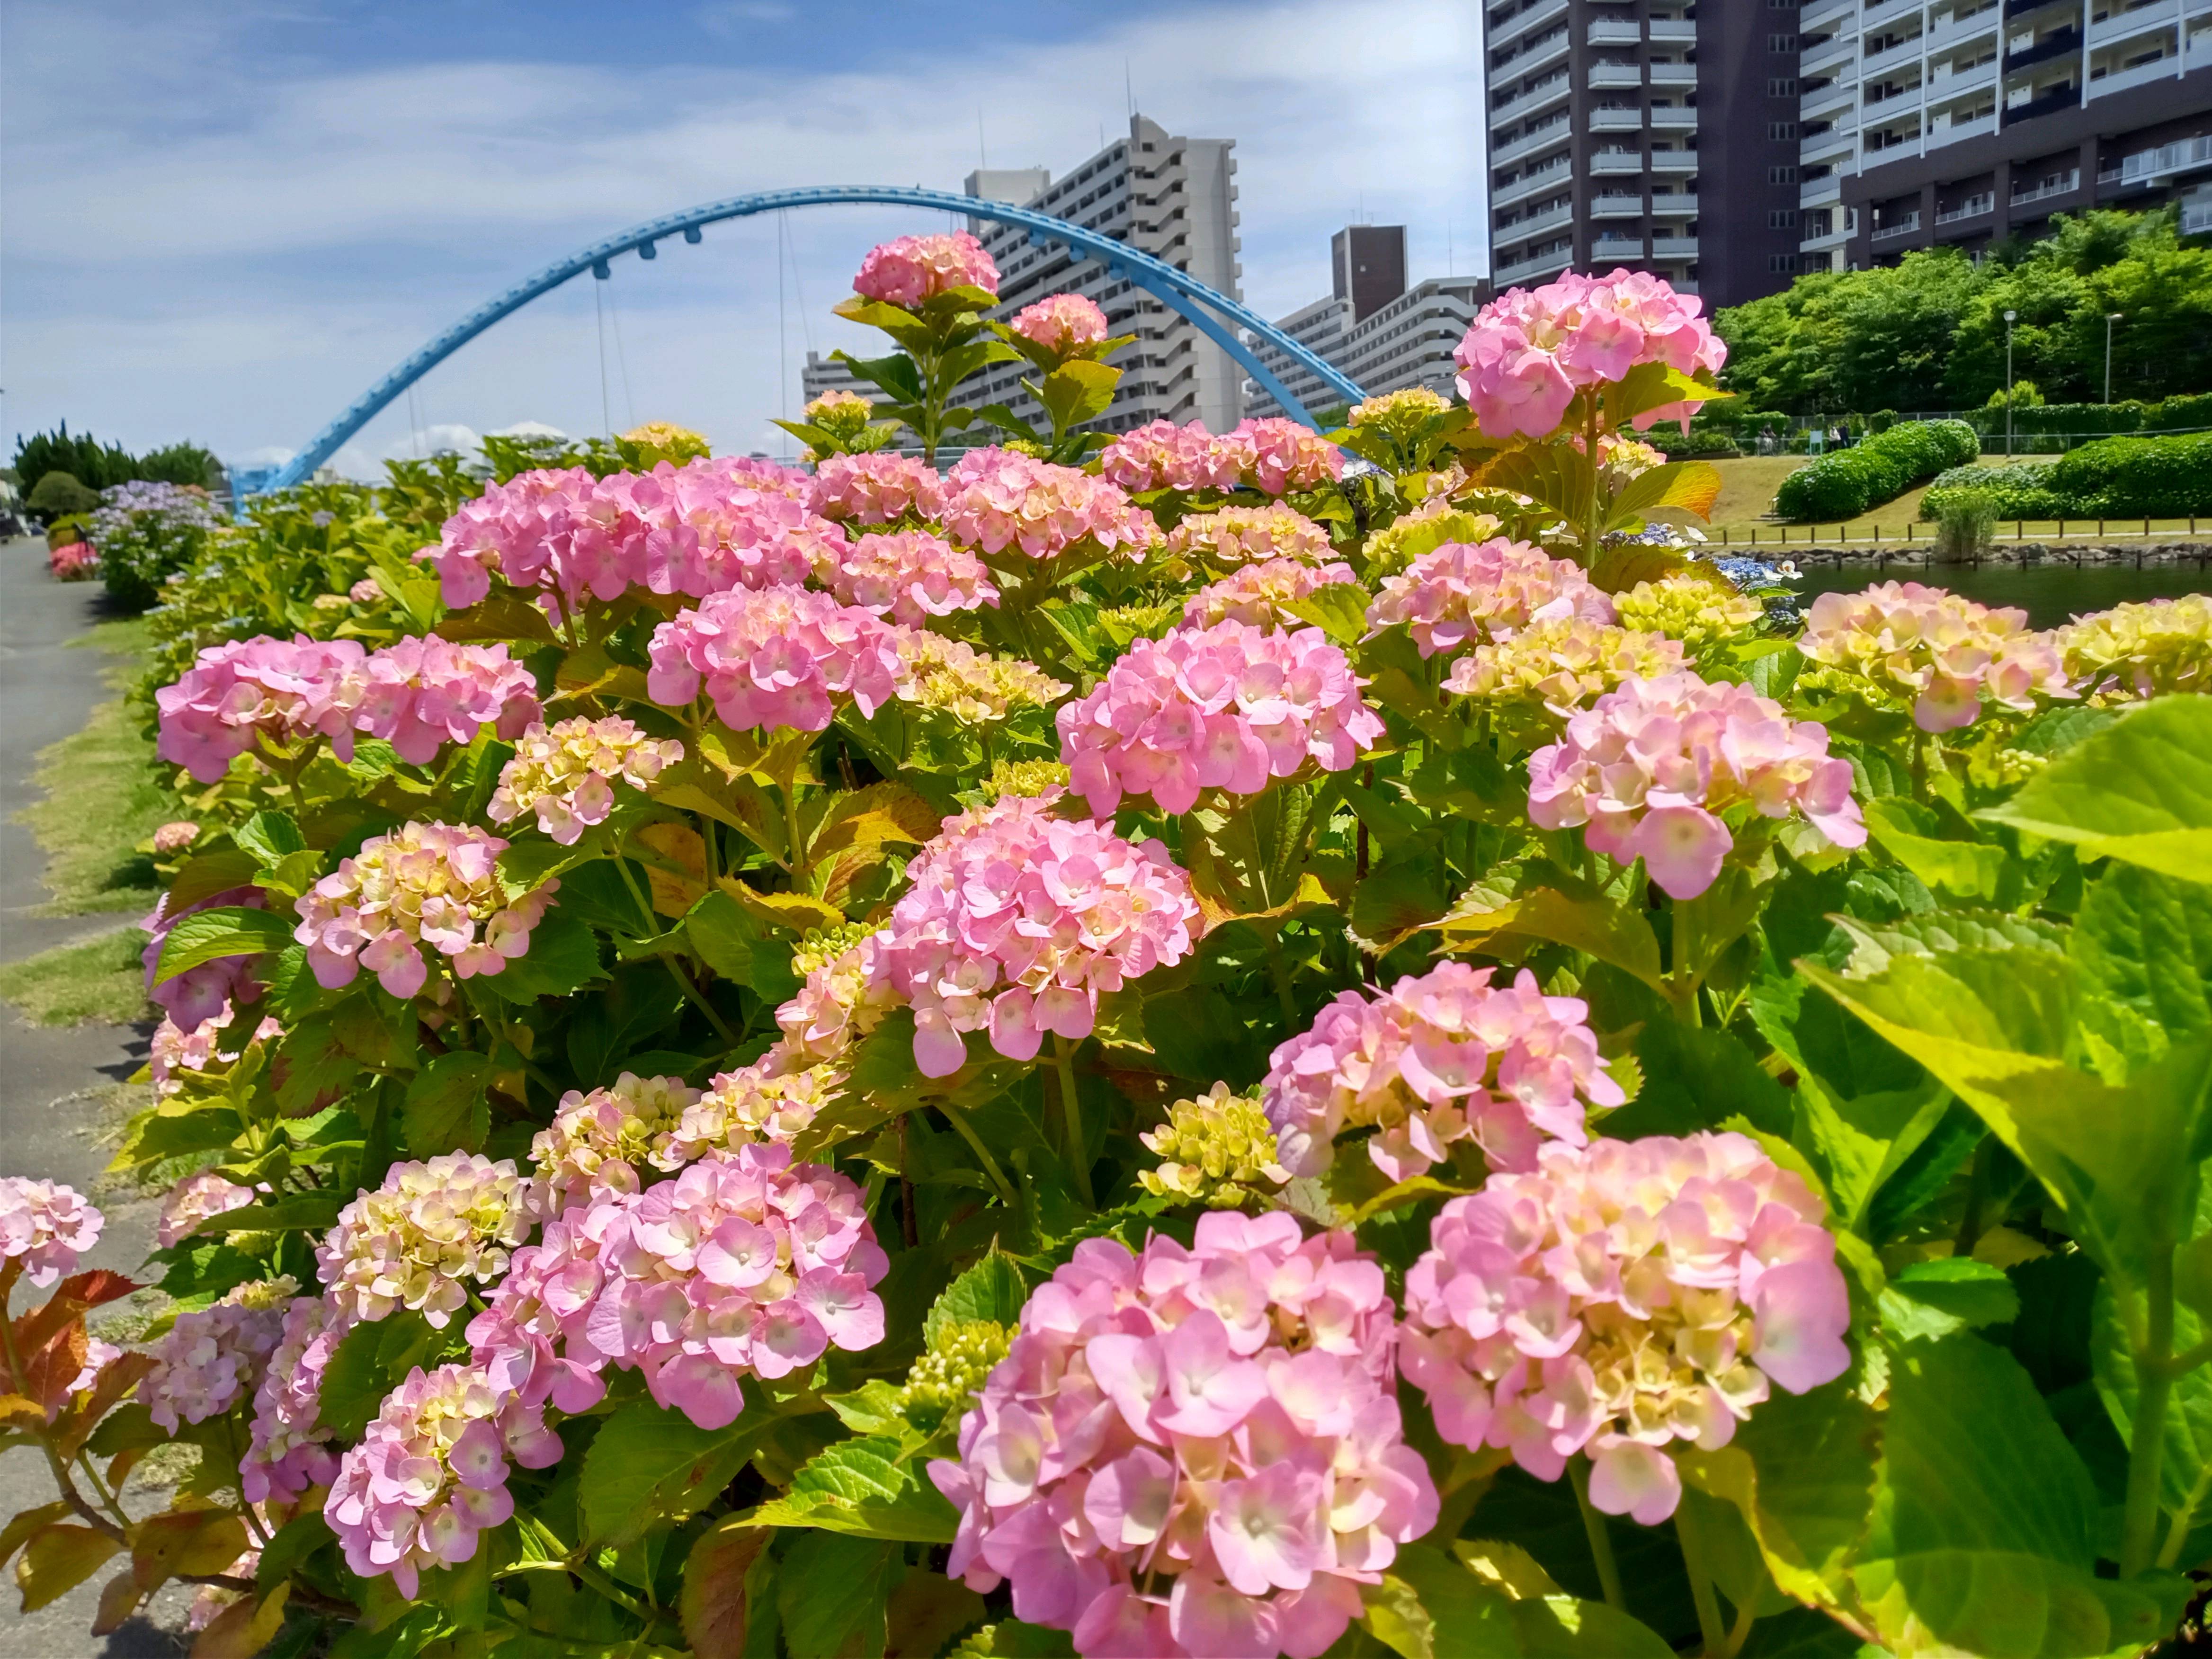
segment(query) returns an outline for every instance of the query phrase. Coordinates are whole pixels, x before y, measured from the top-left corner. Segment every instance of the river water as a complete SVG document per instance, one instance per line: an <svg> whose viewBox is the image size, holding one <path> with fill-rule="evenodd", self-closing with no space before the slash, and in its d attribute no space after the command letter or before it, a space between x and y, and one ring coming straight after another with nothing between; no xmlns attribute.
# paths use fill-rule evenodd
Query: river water
<svg viewBox="0 0 2212 1659"><path fill-rule="evenodd" d="M2131 565L2074 566L2070 564L1948 566L1922 569L1892 565L1887 571L1868 563L1813 566L1793 587L1804 602L1825 592L1857 592L1881 580L1913 580L1946 588L1985 605L2018 606L2027 611L2031 627L2047 628L2064 622L2075 615L2106 609L2122 603L2212 591L2212 569L2194 562L2135 567Z"/></svg>

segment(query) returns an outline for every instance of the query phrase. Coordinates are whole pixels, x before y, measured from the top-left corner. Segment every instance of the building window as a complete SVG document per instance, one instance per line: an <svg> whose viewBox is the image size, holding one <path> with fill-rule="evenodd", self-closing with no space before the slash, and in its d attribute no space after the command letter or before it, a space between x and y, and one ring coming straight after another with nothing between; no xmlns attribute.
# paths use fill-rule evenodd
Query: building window
<svg viewBox="0 0 2212 1659"><path fill-rule="evenodd" d="M1794 253L1771 255L1768 260L1768 269L1771 274L1796 274L1799 265L1799 256Z"/></svg>
<svg viewBox="0 0 2212 1659"><path fill-rule="evenodd" d="M1767 45L1770 53L1784 54L1795 53L1799 50L1799 37L1793 33L1776 33L1768 35Z"/></svg>
<svg viewBox="0 0 2212 1659"><path fill-rule="evenodd" d="M1799 219L1798 210L1793 209L1771 210L1766 216L1769 228L1778 229L1796 228Z"/></svg>
<svg viewBox="0 0 2212 1659"><path fill-rule="evenodd" d="M1783 121L1768 123L1769 139L1777 141L1794 139L1798 137L1798 124L1793 121Z"/></svg>
<svg viewBox="0 0 2212 1659"><path fill-rule="evenodd" d="M1778 185L1793 184L1798 182L1800 170L1793 165L1770 166L1768 172L1770 184Z"/></svg>
<svg viewBox="0 0 2212 1659"><path fill-rule="evenodd" d="M1796 97L1798 94L1798 80L1795 77L1770 77L1767 82L1767 93L1770 97Z"/></svg>

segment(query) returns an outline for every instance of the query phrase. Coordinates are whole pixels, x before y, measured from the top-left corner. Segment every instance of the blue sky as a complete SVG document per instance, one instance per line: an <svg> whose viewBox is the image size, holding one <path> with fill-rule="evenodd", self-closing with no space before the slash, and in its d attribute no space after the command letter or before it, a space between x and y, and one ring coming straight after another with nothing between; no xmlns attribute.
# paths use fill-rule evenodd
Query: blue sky
<svg viewBox="0 0 2212 1659"><path fill-rule="evenodd" d="M1481 170L1479 40L1472 0L1124 0L1109 7L1039 0L859 5L842 0L733 0L613 4L568 0L8 0L0 27L0 441L62 420L139 448L190 435L235 460L295 447L423 340L521 274L630 223L718 197L800 183L917 183L957 191L982 149L992 165L1073 168L1126 125L1125 69L1139 108L1175 131L1237 140L1247 302L1279 315L1327 292L1328 232L1357 216L1408 223L1415 275L1479 267ZM611 306L605 362L612 422L666 417L700 428L725 452L781 444L769 419L793 403L804 352L865 342L828 313L871 241L931 223L894 210L818 210L708 229L704 245L618 264L611 283L571 283L462 350L367 428L341 458L356 473L444 428L493 429L532 419L581 434L602 425L599 299Z"/></svg>

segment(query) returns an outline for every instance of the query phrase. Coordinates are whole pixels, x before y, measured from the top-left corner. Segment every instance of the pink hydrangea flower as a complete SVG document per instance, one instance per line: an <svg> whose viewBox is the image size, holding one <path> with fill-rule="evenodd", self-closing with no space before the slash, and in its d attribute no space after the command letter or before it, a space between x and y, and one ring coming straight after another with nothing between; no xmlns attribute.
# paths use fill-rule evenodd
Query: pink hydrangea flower
<svg viewBox="0 0 2212 1659"><path fill-rule="evenodd" d="M241 1492L249 1503L295 1502L313 1486L328 1486L337 1476L339 1457L330 1443L334 1434L319 1425L320 1396L325 1370L351 1322L328 1298L300 1296L285 1309L279 1337L255 1392L248 1453L240 1462Z"/></svg>
<svg viewBox="0 0 2212 1659"><path fill-rule="evenodd" d="M1064 356L1085 346L1093 345L1109 337L1109 325L1105 313L1093 301L1079 295L1063 292L1035 302L1018 311L1009 324L1012 331L1046 349Z"/></svg>
<svg viewBox="0 0 2212 1659"><path fill-rule="evenodd" d="M209 1308L183 1312L153 1347L154 1367L138 1384L137 1397L148 1406L153 1421L174 1437L183 1425L200 1423L238 1407L260 1385L268 1358L279 1344L286 1307L295 1297L295 1281L283 1278L237 1286Z"/></svg>
<svg viewBox="0 0 2212 1659"><path fill-rule="evenodd" d="M712 1076L705 1091L684 1113L673 1133L665 1161L655 1159L663 1168L676 1168L719 1150L732 1150L753 1141L790 1143L811 1125L818 1113L842 1091L848 1074L842 1063L812 1058L780 1040L751 1064Z"/></svg>
<svg viewBox="0 0 2212 1659"><path fill-rule="evenodd" d="M946 479L946 498L942 517L947 537L995 555L1011 547L1032 558L1051 558L1087 538L1103 552L1141 559L1162 538L1151 517L1132 505L1122 489L1105 479L1006 449L969 450L955 465Z"/></svg>
<svg viewBox="0 0 2212 1659"><path fill-rule="evenodd" d="M1326 586L1358 583L1352 568L1340 562L1316 567L1289 558L1276 558L1246 566L1228 577L1200 588L1186 604L1182 626L1185 630L1206 629L1224 621L1234 621L1257 629L1294 626L1297 621L1285 607Z"/></svg>
<svg viewBox="0 0 2212 1659"><path fill-rule="evenodd" d="M727 1426L744 1409L740 1381L750 1374L773 1380L812 1366L831 1346L858 1352L883 1340L884 1308L871 1289L889 1268L855 1183L823 1166L793 1164L789 1146L749 1143L732 1152L712 1151L675 1178L635 1194L607 1193L547 1224L542 1243L518 1254L513 1270L467 1333L479 1362L502 1391L526 1402L550 1399L563 1410L583 1408L604 1389L597 1374L609 1364L642 1372L653 1401L709 1430Z"/></svg>
<svg viewBox="0 0 2212 1659"><path fill-rule="evenodd" d="M211 1170L203 1170L182 1178L166 1194L160 1208L156 1228L157 1246L171 1249L192 1235L203 1221L256 1202L254 1189L232 1182Z"/></svg>
<svg viewBox="0 0 2212 1659"><path fill-rule="evenodd" d="M466 1304L469 1285L493 1282L507 1270L510 1252L527 1237L540 1209L538 1184L521 1176L514 1162L463 1152L391 1165L378 1188L359 1194L317 1249L318 1274L334 1308L349 1322L380 1321L402 1308L420 1312L434 1326L442 1328Z"/></svg>
<svg viewBox="0 0 2212 1659"><path fill-rule="evenodd" d="M1219 444L1198 420L1181 428L1162 418L1147 423L1115 440L1100 455L1103 476L1132 494L1164 489L1227 490L1236 488L1242 477L1241 456Z"/></svg>
<svg viewBox="0 0 2212 1659"><path fill-rule="evenodd" d="M927 520L939 517L944 507L944 482L935 470L916 457L884 450L868 453L828 456L819 463L806 498L810 510L830 520L848 520L864 526L892 524L910 515Z"/></svg>
<svg viewBox="0 0 2212 1659"><path fill-rule="evenodd" d="M1317 1175L1333 1162L1334 1138L1346 1127L1375 1127L1366 1147L1374 1163L1395 1182L1425 1172L1460 1140L1472 1140L1493 1169L1528 1170L1548 1139L1583 1144L1586 1105L1618 1106L1626 1097L1600 1056L1582 1000L1545 995L1526 969L1509 986L1492 984L1494 969L1448 961L1423 975L1402 977L1388 993L1345 991L1323 1009L1310 1030L1276 1048L1262 1091L1262 1106L1277 1131L1279 1160L1296 1175Z"/></svg>
<svg viewBox="0 0 2212 1659"><path fill-rule="evenodd" d="M1534 1171L1493 1175L1482 1192L1449 1200L1431 1224L1432 1246L1408 1273L1399 1355L1405 1376L1425 1394L1439 1434L1461 1447L1510 1449L1516 1463L1541 1480L1557 1480L1572 1455L1590 1456L1590 1500L1598 1510L1655 1525L1674 1512L1681 1484L1668 1448L1683 1441L1710 1451L1723 1447L1774 1384L1800 1395L1847 1370L1848 1296L1820 1200L1740 1133L1547 1145Z"/></svg>
<svg viewBox="0 0 2212 1659"><path fill-rule="evenodd" d="M868 610L902 624L923 626L928 619L999 603L1000 594L988 569L974 554L926 531L865 534L850 545L840 545L814 574L840 603Z"/></svg>
<svg viewBox="0 0 2212 1659"><path fill-rule="evenodd" d="M1686 664L1683 642L1660 634L1632 630L1579 617L1557 617L1531 623L1503 640L1480 643L1455 662L1443 689L1455 695L1500 699L1534 698L1561 714L1633 677L1650 678L1680 671Z"/></svg>
<svg viewBox="0 0 2212 1659"><path fill-rule="evenodd" d="M586 469L526 471L465 502L441 528L440 544L416 555L437 564L445 604L455 609L473 605L489 595L493 574L516 590L545 588L572 612L587 594L606 602L618 598L637 574L646 526Z"/></svg>
<svg viewBox="0 0 2212 1659"><path fill-rule="evenodd" d="M1649 274L1618 270L1602 279L1571 271L1534 290L1514 288L1483 307L1454 355L1462 369L1456 381L1486 435L1547 437L1557 428L1578 390L1623 380L1639 363L1662 363L1685 374L1718 371L1726 360L1726 346L1701 316L1701 301ZM1686 419L1694 404L1684 403L1649 410L1633 418L1639 431L1662 419Z"/></svg>
<svg viewBox="0 0 2212 1659"><path fill-rule="evenodd" d="M995 297L1000 276L987 249L971 234L957 233L898 237L871 249L854 280L854 291L863 297L912 310L957 287L977 288Z"/></svg>
<svg viewBox="0 0 2212 1659"><path fill-rule="evenodd" d="M356 729L391 742L402 760L418 766L428 763L445 743L468 744L487 726L510 740L542 716L534 679L525 666L510 659L507 646L452 645L434 635L406 639L372 654L363 665L366 683L356 715Z"/></svg>
<svg viewBox="0 0 2212 1659"><path fill-rule="evenodd" d="M787 728L817 732L827 727L836 712L834 699L849 697L868 716L893 696L898 678L898 629L869 611L841 604L828 595L793 586L715 594L656 629L649 646L648 692L655 702L678 708L692 702L703 689L723 722L735 730Z"/></svg>
<svg viewBox="0 0 2212 1659"><path fill-rule="evenodd" d="M410 823L389 835L372 837L295 902L301 921L294 932L319 984L330 989L350 983L363 965L374 971L386 992L405 1000L421 991L428 975L423 945L446 957L457 977L496 974L527 951L531 932L543 917L560 883L551 879L520 899L508 901L497 873L497 859L509 843L475 828Z"/></svg>
<svg viewBox="0 0 2212 1659"><path fill-rule="evenodd" d="M551 1126L534 1135L530 1152L540 1192L539 1210L550 1216L605 1194L641 1190L641 1164L672 1171L682 1161L672 1153L678 1127L700 1095L678 1077L643 1078L624 1070L612 1085L586 1091L570 1090L560 1098Z"/></svg>
<svg viewBox="0 0 2212 1659"><path fill-rule="evenodd" d="M1114 664L1093 693L1056 711L1062 759L1070 768L1072 783L1102 817L1110 814L1125 794L1147 794L1171 814L1189 811L1201 789L1218 788L1237 795L1257 794L1273 779L1292 776L1310 761L1323 770L1344 771L1384 734L1383 721L1364 703L1346 655L1318 629L1267 632L1234 620L1200 630L1177 629L1159 641L1139 640Z"/></svg>
<svg viewBox="0 0 2212 1659"><path fill-rule="evenodd" d="M544 1468L560 1462L563 1444L543 1421L543 1410L500 1389L477 1367L447 1364L427 1374L418 1367L386 1401L359 1445L346 1452L323 1509L352 1571L366 1577L389 1573L403 1596L417 1595L420 1569L459 1565L474 1557L480 1531L500 1525L514 1512L507 1485L509 1458L526 1468Z"/></svg>
<svg viewBox="0 0 2212 1659"><path fill-rule="evenodd" d="M1214 1212L1199 1219L1193 1249L1155 1236L1137 1257L1115 1240L1087 1240L1024 1306L1018 1335L960 1425L957 1459L931 1462L930 1478L963 1514L947 1571L981 1592L1010 1580L1018 1619L1069 1632L1085 1656L1289 1656L1317 1659L1362 1612L1360 1585L1378 1583L1401 1544L1424 1534L1437 1520L1438 1498L1422 1458L1406 1443L1389 1373L1394 1311L1380 1267L1342 1231L1304 1239L1293 1217Z"/></svg>
<svg viewBox="0 0 2212 1659"><path fill-rule="evenodd" d="M1881 692L1911 703L1915 723L1921 730L1939 733L1973 725L1987 703L2022 714L2033 712L2039 698L2070 698L2078 695L2067 678L2062 651L2051 635L2029 630L2025 611L2009 607L1992 608L1922 583L1887 581L1854 594L1823 593L1813 601L1797 647L1813 663L1868 681Z"/></svg>
<svg viewBox="0 0 2212 1659"><path fill-rule="evenodd" d="M1553 558L1531 544L1498 538L1475 544L1449 542L1415 559L1402 574L1386 578L1366 617L1372 629L1407 624L1423 657L1456 652L1468 644L1504 640L1533 623L1575 617L1605 624L1616 621L1612 602L1571 560Z"/></svg>
<svg viewBox="0 0 2212 1659"><path fill-rule="evenodd" d="M48 1181L21 1176L0 1176L0 1255L17 1262L31 1285L43 1289L76 1270L81 1256L96 1246L104 1224L103 1214L73 1188Z"/></svg>
<svg viewBox="0 0 2212 1659"><path fill-rule="evenodd" d="M153 836L154 850L158 856L169 854L189 848L198 837L199 825L196 821L179 820L166 823L156 829Z"/></svg>
<svg viewBox="0 0 2212 1659"><path fill-rule="evenodd" d="M198 781L210 784L222 777L234 757L253 751L261 742L281 746L313 733L329 738L341 758L351 758L355 711L366 688L366 650L355 641L313 641L301 635L290 644L264 636L206 647L179 681L155 693L158 720L157 757L183 767Z"/></svg>
<svg viewBox="0 0 2212 1659"><path fill-rule="evenodd" d="M517 740L515 755L504 768L486 811L492 822L503 824L533 811L539 829L558 844L574 845L586 828L604 823L614 807L616 782L645 791L663 769L684 759L684 746L677 739L653 739L625 717L608 716L595 720L576 716L551 726L533 726Z"/></svg>
<svg viewBox="0 0 2212 1659"><path fill-rule="evenodd" d="M814 562L843 541L842 532L811 511L785 483L766 483L732 471L731 463L702 459L678 467L664 461L647 474L614 474L599 483L599 492L617 503L643 531L631 545L628 580L654 592L701 597L732 589L804 582Z"/></svg>
<svg viewBox="0 0 2212 1659"><path fill-rule="evenodd" d="M380 584L374 578L364 578L351 585L348 591L347 598L356 605L371 605L380 602L385 596Z"/></svg>
<svg viewBox="0 0 2212 1659"><path fill-rule="evenodd" d="M1323 435L1298 422L1279 417L1246 419L1218 442L1237 459L1241 483L1273 496L1292 489L1310 489L1342 477L1344 454Z"/></svg>
<svg viewBox="0 0 2212 1659"><path fill-rule="evenodd" d="M1157 841L1133 846L1103 823L1055 818L1056 789L1046 796L1007 799L950 820L908 866L909 889L895 908L877 960L881 981L915 1011L915 1059L925 1076L950 1076L965 1062L963 1033L987 1029L996 1052L1015 1060L1034 1059L1046 1031L1079 1040L1093 1030L1097 997L1160 966L1174 964L1191 950L1200 913L1188 878Z"/></svg>
<svg viewBox="0 0 2212 1659"><path fill-rule="evenodd" d="M1287 559L1315 566L1334 556L1328 532L1320 524L1279 501L1257 508L1234 506L1185 517L1166 538L1169 553L1219 567Z"/></svg>
<svg viewBox="0 0 2212 1659"><path fill-rule="evenodd" d="M1815 722L1791 721L1780 705L1738 684L1710 684L1685 670L1651 679L1631 678L1568 720L1563 739L1530 756L1530 817L1541 829L1584 828L1588 846L1625 864L1642 857L1653 881L1677 900L1694 897L1712 884L1735 842L1720 814L1737 806L1777 820L1798 813L1833 845L1850 849L1867 839L1847 761L1829 755L1826 728Z"/></svg>
<svg viewBox="0 0 2212 1659"><path fill-rule="evenodd" d="M142 954L147 996L180 1028L196 1030L234 1000L250 1002L259 995L261 988L252 974L258 955L239 955L212 958L157 984L155 975L169 932L181 917L208 908L236 907L264 908L266 894L258 887L228 889L173 911L167 892L139 925L150 937Z"/></svg>
<svg viewBox="0 0 2212 1659"><path fill-rule="evenodd" d="M187 1030L166 1013L149 1041L149 1068L155 1091L162 1098L173 1098L184 1091L185 1074L204 1073L217 1066L236 1062L244 1050L222 1051L217 1048L221 1035L234 1016L232 1007L227 1001L218 1012ZM264 1018L246 1041L266 1041L282 1035L282 1024L272 1018Z"/></svg>

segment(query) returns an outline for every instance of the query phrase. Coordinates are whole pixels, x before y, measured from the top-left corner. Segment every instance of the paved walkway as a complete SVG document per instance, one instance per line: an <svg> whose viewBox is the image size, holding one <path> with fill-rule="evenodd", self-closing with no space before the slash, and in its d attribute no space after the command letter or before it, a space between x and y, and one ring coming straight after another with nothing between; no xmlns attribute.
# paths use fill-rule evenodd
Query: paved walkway
<svg viewBox="0 0 2212 1659"><path fill-rule="evenodd" d="M104 589L97 583L56 584L46 574L43 540L20 538L0 544L0 961L13 961L129 921L115 914L63 919L33 914L46 900L41 854L30 832L14 816L39 796L30 779L38 750L81 728L91 707L112 694L101 680L111 658L68 643L100 618ZM0 1174L41 1176L91 1192L109 1154L94 1144L87 1103L69 1097L127 1077L144 1059L146 1030L101 1024L70 1028L33 1027L0 1004ZM169 1659L187 1647L167 1631L181 1629L188 1595L173 1584L158 1595L149 1612L105 1639L88 1635L100 1585L117 1570L108 1565L69 1595L27 1617L16 1614L12 1570L0 1592L0 1654L6 1659ZM102 1195L107 1225L89 1265L135 1271L152 1242L153 1205L113 1203ZM40 1455L21 1449L0 1455L0 1524L18 1510L51 1501L56 1493Z"/></svg>

